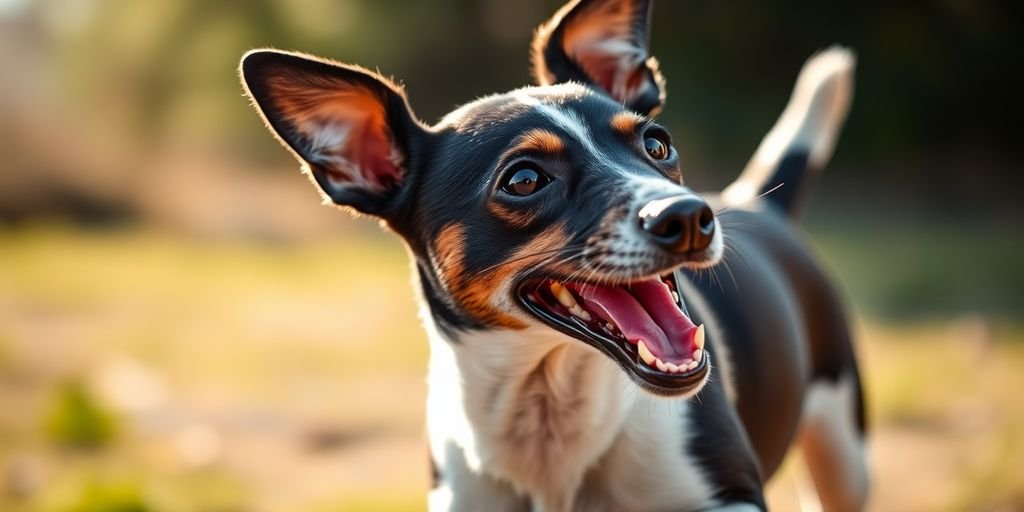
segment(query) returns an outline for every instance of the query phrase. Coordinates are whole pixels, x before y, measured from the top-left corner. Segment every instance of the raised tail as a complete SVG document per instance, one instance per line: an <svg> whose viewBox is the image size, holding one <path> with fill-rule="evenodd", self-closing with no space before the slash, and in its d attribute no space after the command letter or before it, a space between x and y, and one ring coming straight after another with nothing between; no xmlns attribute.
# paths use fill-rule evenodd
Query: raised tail
<svg viewBox="0 0 1024 512"><path fill-rule="evenodd" d="M726 204L740 204L748 202L761 195L791 216L798 214L812 177L826 166L832 155L835 143L847 115L852 98L855 57L852 51L843 47L833 46L814 55L803 66L788 104L775 125L763 140L739 178L722 192Z"/></svg>

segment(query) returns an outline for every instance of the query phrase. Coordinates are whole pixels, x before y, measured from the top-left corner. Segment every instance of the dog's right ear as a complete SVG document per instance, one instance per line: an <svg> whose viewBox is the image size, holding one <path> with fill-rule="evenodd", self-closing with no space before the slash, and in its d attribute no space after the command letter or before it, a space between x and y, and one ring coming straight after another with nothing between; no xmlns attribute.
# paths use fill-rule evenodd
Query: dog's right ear
<svg viewBox="0 0 1024 512"><path fill-rule="evenodd" d="M570 81L593 85L630 109L645 115L655 115L662 107L665 97L664 82L656 60L649 56L648 45L650 22L652 9L651 0L572 0L560 9L553 17L538 28L532 44L533 74L538 85L548 85Z"/></svg>
<svg viewBox="0 0 1024 512"><path fill-rule="evenodd" d="M406 177L410 139L425 130L412 112L401 89L386 78L365 69L294 53L269 50L249 51L241 60L240 70L246 91L269 128L298 159L317 185L334 203L373 215L384 216L390 208Z"/></svg>

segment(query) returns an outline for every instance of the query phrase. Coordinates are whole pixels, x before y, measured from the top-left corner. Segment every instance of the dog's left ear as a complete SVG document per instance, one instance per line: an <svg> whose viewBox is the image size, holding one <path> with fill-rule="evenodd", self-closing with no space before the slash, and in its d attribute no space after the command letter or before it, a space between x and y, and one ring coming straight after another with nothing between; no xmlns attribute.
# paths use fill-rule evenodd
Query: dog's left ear
<svg viewBox="0 0 1024 512"><path fill-rule="evenodd" d="M634 111L647 115L654 115L661 109L665 95L664 82L655 59L648 54L649 28L652 8L650 0L573 0L564 6L549 20L538 28L532 44L533 73L538 84L543 85L572 81L593 85Z"/></svg>
<svg viewBox="0 0 1024 512"><path fill-rule="evenodd" d="M426 132L412 112L401 89L386 78L357 66L341 64L301 54L271 50L257 50L247 53L242 60L240 70L246 90L269 127L300 161L322 191L336 204L351 207L360 212L386 217L407 177L407 163L413 139Z"/></svg>

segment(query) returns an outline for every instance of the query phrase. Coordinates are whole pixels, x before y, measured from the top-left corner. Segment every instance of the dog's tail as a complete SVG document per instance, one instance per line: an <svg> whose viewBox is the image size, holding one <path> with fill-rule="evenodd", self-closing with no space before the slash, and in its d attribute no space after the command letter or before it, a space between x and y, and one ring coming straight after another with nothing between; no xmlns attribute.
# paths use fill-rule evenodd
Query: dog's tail
<svg viewBox="0 0 1024 512"><path fill-rule="evenodd" d="M812 177L826 166L833 152L834 145L844 122L852 99L855 56L849 49L835 46L813 55L803 67L787 106L775 125L763 140L739 178L722 192L726 204L740 204L748 202L761 195L791 216L797 216Z"/></svg>

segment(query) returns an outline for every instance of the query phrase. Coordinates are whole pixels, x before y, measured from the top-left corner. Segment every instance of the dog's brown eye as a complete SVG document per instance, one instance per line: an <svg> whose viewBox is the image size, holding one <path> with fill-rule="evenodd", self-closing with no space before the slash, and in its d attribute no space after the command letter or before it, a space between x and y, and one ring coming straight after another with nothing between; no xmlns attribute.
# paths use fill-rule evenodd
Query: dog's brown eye
<svg viewBox="0 0 1024 512"><path fill-rule="evenodd" d="M669 158L670 152L668 144L657 138L653 137L646 137L644 141L645 150L654 160L665 160Z"/></svg>
<svg viewBox="0 0 1024 512"><path fill-rule="evenodd" d="M527 196L532 194L539 190L551 180L546 175L533 167L525 166L513 170L505 175L501 189L512 195L519 196Z"/></svg>

